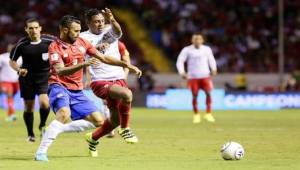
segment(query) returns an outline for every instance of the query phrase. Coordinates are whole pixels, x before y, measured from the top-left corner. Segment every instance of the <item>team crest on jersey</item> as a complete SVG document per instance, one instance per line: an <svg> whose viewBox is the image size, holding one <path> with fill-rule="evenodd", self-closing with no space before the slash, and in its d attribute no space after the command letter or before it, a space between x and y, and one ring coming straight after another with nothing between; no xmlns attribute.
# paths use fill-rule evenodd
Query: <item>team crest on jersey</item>
<svg viewBox="0 0 300 170"><path fill-rule="evenodd" d="M63 56L64 58L68 57L68 53L64 53Z"/></svg>
<svg viewBox="0 0 300 170"><path fill-rule="evenodd" d="M49 57L48 58L48 53L43 53L42 55L42 59L45 61L47 61Z"/></svg>
<svg viewBox="0 0 300 170"><path fill-rule="evenodd" d="M78 61L79 60L75 59L73 61L73 65L77 65Z"/></svg>
<svg viewBox="0 0 300 170"><path fill-rule="evenodd" d="M81 53L85 54L86 50L83 46L80 46L79 49L81 52Z"/></svg>
<svg viewBox="0 0 300 170"><path fill-rule="evenodd" d="M60 56L56 53L53 53L51 56L51 60L53 61L57 61L59 57Z"/></svg>
<svg viewBox="0 0 300 170"><path fill-rule="evenodd" d="M108 32L105 34L104 35L102 39L102 42L100 43L109 43L110 44L114 42L115 40L109 32Z"/></svg>

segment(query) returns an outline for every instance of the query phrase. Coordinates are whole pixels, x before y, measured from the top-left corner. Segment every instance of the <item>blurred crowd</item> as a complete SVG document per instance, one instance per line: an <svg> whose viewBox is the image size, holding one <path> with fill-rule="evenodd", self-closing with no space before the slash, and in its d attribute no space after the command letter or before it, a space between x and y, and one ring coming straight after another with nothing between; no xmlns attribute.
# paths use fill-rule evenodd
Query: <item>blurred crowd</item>
<svg viewBox="0 0 300 170"><path fill-rule="evenodd" d="M153 41L159 46L163 47L166 54L172 61L176 60L178 54L182 48L190 43L190 36L192 32L201 31L204 35L208 44L212 46L220 72L239 72L243 70L246 72L275 72L278 68L277 56L278 38L278 6L277 1L269 0L213 0L215 1L207 0L196 1L186 0L112 0L108 1L100 0L12 0L1 2L0 21L0 52L4 52L7 44L12 42L16 42L23 34L24 22L26 18L32 17L36 17L40 19L45 32L56 34L57 30L58 21L63 14L71 14L83 19L83 10L94 7L101 8L108 6L113 6L123 8L128 8L139 15L141 20L149 30ZM290 0L285 0L285 26L284 30L285 36L285 70L289 72L300 68L300 63L297 57L299 56L300 36L300 1ZM133 62L140 63L141 66L153 68L149 63L145 63L142 57L143 53L138 47L137 42L132 42L129 36L125 32L124 39L132 55ZM123 25L123 30L126 32L126 26Z"/></svg>
<svg viewBox="0 0 300 170"><path fill-rule="evenodd" d="M244 69L245 72L275 72L278 68L277 60L278 56L277 52L278 44L278 2L271 0L206 0L197 1L177 0L119 0L119 3L132 9L140 15L147 28L150 29L152 38L158 45L163 46L166 53L174 62L182 47L189 44L191 32L200 31L205 35L207 43L212 46L219 68L220 72L239 72ZM285 24L284 32L285 36L285 71L291 71L300 68L300 63L297 57L299 57L300 35L300 10L300 1L290 0L285 0L285 10L284 14Z"/></svg>

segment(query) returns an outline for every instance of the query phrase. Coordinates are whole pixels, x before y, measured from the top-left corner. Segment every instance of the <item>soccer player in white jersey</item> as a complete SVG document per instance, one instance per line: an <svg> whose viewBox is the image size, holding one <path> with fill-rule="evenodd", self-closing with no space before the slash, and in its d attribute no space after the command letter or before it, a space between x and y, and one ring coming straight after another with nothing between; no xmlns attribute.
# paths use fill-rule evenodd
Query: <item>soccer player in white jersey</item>
<svg viewBox="0 0 300 170"><path fill-rule="evenodd" d="M10 61L9 54L14 45L10 44L9 44L7 48L7 52L0 55L0 91L6 94L7 96L7 116L6 121L15 121L16 119L15 111L14 106L14 96L18 91L19 90L18 77L19 77L16 71L11 68L9 62ZM18 60L18 64L20 65L21 64L21 60Z"/></svg>
<svg viewBox="0 0 300 170"><path fill-rule="evenodd" d="M200 89L204 91L206 96L206 113L203 118L209 122L216 122L211 112L212 111L211 106L212 101L211 92L213 88L213 84L211 79L211 75L213 76L217 74L217 69L216 62L213 55L211 48L208 46L203 44L204 42L203 36L199 33L194 33L191 40L192 44L183 48L180 53L177 60L176 66L179 73L183 79L187 79L188 83L188 86L192 93L192 102L194 114L193 119L193 123L201 123L201 117L198 112L197 101L198 93ZM187 64L187 73L185 70L184 65L185 61Z"/></svg>
<svg viewBox="0 0 300 170"><path fill-rule="evenodd" d="M90 145L91 145L100 138L107 134L120 125L120 128L118 132L123 139L128 143L137 143L138 139L129 127L129 121L132 98L132 93L130 89L128 89L125 79L125 73L122 67L111 66L100 62L97 66L91 66L89 70L91 75L92 81L90 86L96 96L106 100L109 109L111 113L110 119L106 119L102 127L92 133L87 133L86 138ZM96 48L104 43L108 43L109 44L108 48L102 51L106 55L111 56L121 61L118 45L118 39L122 36L122 31L120 26L109 9L107 9L100 11L96 9L86 10L85 17L89 30L82 32L80 36L90 41ZM109 21L109 25L105 23L105 20Z"/></svg>

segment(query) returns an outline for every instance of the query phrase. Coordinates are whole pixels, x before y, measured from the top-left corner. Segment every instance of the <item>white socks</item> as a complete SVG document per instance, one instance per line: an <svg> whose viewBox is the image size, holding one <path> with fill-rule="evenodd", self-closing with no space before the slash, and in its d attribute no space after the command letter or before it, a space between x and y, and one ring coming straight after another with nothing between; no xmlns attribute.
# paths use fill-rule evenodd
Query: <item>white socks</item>
<svg viewBox="0 0 300 170"><path fill-rule="evenodd" d="M46 153L49 147L53 142L55 140L59 133L63 132L63 128L64 124L56 120L53 120L48 127L42 138L42 140L39 147L37 151L37 154Z"/></svg>
<svg viewBox="0 0 300 170"><path fill-rule="evenodd" d="M81 132L87 130L97 128L90 122L82 119L80 120L72 121L72 122L65 124L64 124L63 128L63 132Z"/></svg>
<svg viewBox="0 0 300 170"><path fill-rule="evenodd" d="M37 154L43 153L47 153L47 151L49 147L60 133L65 132L81 132L90 129L94 129L95 127L91 122L84 120L78 120L70 122L71 123L64 124L56 120L53 120L48 127L43 136L39 147L37 151Z"/></svg>

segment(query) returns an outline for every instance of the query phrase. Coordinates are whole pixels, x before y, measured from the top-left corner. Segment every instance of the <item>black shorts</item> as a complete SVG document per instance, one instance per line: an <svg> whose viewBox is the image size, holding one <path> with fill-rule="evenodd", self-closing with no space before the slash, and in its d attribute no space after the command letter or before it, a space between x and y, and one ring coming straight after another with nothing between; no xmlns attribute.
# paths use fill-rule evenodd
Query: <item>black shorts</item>
<svg viewBox="0 0 300 170"><path fill-rule="evenodd" d="M24 100L33 100L35 97L35 95L46 94L47 94L48 88L48 82L49 74L48 72L46 73L34 73L36 74L29 73L24 77L19 76L19 80L21 96Z"/></svg>

